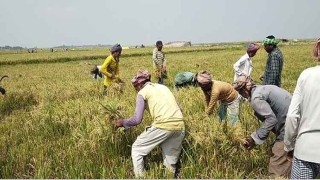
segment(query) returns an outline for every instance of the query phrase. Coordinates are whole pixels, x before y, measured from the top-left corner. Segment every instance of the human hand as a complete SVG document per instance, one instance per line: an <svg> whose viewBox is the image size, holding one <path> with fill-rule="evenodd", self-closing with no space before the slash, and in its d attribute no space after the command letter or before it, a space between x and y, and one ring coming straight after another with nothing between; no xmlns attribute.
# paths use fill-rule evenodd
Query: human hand
<svg viewBox="0 0 320 180"><path fill-rule="evenodd" d="M164 66L162 67L163 71L166 71L166 66Z"/></svg>
<svg viewBox="0 0 320 180"><path fill-rule="evenodd" d="M243 145L247 150L251 150L255 145L255 142L251 136L247 136L245 139L245 143L244 141Z"/></svg>
<svg viewBox="0 0 320 180"><path fill-rule="evenodd" d="M264 74L260 76L259 78L262 82L264 80Z"/></svg>
<svg viewBox="0 0 320 180"><path fill-rule="evenodd" d="M287 159L289 162L293 162L293 158L294 150L287 152Z"/></svg>
<svg viewBox="0 0 320 180"><path fill-rule="evenodd" d="M116 130L121 127L123 127L123 120L121 119L119 119L115 121L115 125L114 126L115 130Z"/></svg>

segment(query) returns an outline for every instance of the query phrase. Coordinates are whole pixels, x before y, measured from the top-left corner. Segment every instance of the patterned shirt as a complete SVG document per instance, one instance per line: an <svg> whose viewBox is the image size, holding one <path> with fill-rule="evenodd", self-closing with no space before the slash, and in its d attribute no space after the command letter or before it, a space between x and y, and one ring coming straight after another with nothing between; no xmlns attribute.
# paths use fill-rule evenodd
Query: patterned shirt
<svg viewBox="0 0 320 180"><path fill-rule="evenodd" d="M263 85L275 85L279 87L281 86L281 75L283 64L283 56L279 48L275 48L273 51L268 54L268 57L264 77Z"/></svg>
<svg viewBox="0 0 320 180"><path fill-rule="evenodd" d="M165 54L161 51L159 51L156 47L153 51L153 64L154 68L160 67L164 65L165 65Z"/></svg>

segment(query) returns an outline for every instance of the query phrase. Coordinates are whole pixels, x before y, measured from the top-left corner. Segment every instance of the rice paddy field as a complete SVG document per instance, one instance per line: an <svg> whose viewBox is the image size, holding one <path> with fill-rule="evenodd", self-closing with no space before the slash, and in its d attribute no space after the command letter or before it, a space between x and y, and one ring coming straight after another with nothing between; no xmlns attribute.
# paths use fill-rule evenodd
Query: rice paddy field
<svg viewBox="0 0 320 180"><path fill-rule="evenodd" d="M131 145L146 126L152 123L150 116L146 110L143 122L138 126L127 131L114 131L113 126L115 120L119 118L127 118L134 114L136 96L137 94L130 82L138 69L146 69L152 71L152 47L124 49L120 61L120 76L125 82L122 92L116 88L111 88L109 96L103 96L103 83L101 79L94 81L90 73L90 64L102 64L109 53L108 49L84 49L80 50L51 52L44 50L37 53L18 52L0 52L0 75L9 75L0 83L7 91L7 97L0 97L0 178L124 178L129 179L134 178L131 156ZM242 107L240 122L234 127L227 121L219 122L216 114L207 117L204 112L204 96L199 88L191 87L177 92L173 92L183 111L187 128L181 156L181 178L268 178L267 174L269 151L274 135L270 136L267 142L248 151L241 146L244 138L252 133L261 125L254 116L252 108L245 102ZM245 52L245 43L196 46L181 48L163 48L167 60L168 78L164 83L173 91L173 83L175 74L182 71L197 72L201 70L209 70L213 75L214 79L232 83L234 75L233 65ZM285 57L282 75L282 87L292 93L295 87L297 79L301 71L316 64L311 57L312 42L306 41L302 43L288 44L280 43L280 47ZM162 164L162 156L160 148L156 148L145 158L146 178L173 178L171 174L167 172ZM253 79L260 83L258 78L264 71L267 55L262 47L253 59L254 69L252 73Z"/></svg>

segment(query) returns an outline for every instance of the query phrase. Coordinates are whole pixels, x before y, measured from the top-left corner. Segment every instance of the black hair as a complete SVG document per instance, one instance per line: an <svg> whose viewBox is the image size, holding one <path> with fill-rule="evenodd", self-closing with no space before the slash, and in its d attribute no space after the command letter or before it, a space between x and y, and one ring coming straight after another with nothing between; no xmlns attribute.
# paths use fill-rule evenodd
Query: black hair
<svg viewBox="0 0 320 180"><path fill-rule="evenodd" d="M5 89L0 86L0 91L2 95L5 95L6 92Z"/></svg>
<svg viewBox="0 0 320 180"><path fill-rule="evenodd" d="M271 35L270 35L265 38L271 39L275 39L275 36Z"/></svg>

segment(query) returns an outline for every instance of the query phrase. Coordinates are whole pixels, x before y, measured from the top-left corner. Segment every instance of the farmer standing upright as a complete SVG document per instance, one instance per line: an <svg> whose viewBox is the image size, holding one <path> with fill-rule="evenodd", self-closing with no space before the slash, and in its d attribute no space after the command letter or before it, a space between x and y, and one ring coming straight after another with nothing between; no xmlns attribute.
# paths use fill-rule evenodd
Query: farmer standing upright
<svg viewBox="0 0 320 180"><path fill-rule="evenodd" d="M153 53L152 60L153 58L153 65L155 77L158 81L159 84L163 84L164 80L166 77L166 61L164 52L162 51L163 45L162 41L157 41L156 44L156 48L154 48Z"/></svg>
<svg viewBox="0 0 320 180"><path fill-rule="evenodd" d="M122 48L120 44L116 44L112 46L110 50L111 54L107 57L100 69L100 71L104 76L104 95L107 95L107 89L112 83L112 81L120 81L119 74L119 62L122 50Z"/></svg>
<svg viewBox="0 0 320 180"><path fill-rule="evenodd" d="M294 156L291 175L291 179L315 179L320 172L320 158L319 154L320 146L320 120L319 122L320 114L320 86L319 82L320 76L320 38L315 45L313 51L314 56L318 62L318 65L307 69L302 72L299 77L297 83L288 112L286 121L284 141L285 145L285 150L288 152L292 152Z"/></svg>
<svg viewBox="0 0 320 180"><path fill-rule="evenodd" d="M234 80L235 82L237 78L242 75L250 76L251 75L252 67L252 62L251 58L255 56L257 51L258 51L260 47L258 44L254 43L249 43L246 54L241 57L233 66L235 73Z"/></svg>
<svg viewBox="0 0 320 180"><path fill-rule="evenodd" d="M283 65L283 57L282 53L278 47L277 48L277 44L280 42L272 35L270 35L265 38L263 42L265 51L268 53L268 57L265 70L264 75L260 76L260 79L263 80L263 85L275 85L279 87L281 86L281 76Z"/></svg>

